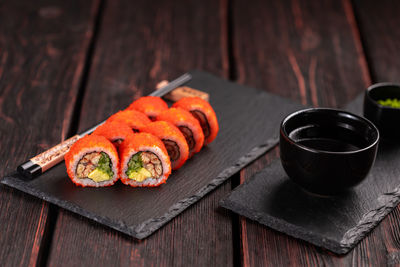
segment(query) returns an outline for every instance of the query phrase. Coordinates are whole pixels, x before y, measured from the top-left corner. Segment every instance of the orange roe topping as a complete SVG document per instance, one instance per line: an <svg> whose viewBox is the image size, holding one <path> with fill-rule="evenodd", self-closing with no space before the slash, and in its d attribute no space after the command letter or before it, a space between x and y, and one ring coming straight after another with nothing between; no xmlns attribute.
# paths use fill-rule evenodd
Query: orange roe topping
<svg viewBox="0 0 400 267"><path fill-rule="evenodd" d="M155 120L156 117L163 111L168 109L168 106L165 101L160 98L161 97L150 96L146 96L138 99L132 103L131 104L127 109L130 110L136 110L141 112L147 115L150 119Z"/></svg>
<svg viewBox="0 0 400 267"><path fill-rule="evenodd" d="M194 147L190 151L190 156L200 151L203 145L204 141L204 135L202 129L198 120L193 117L190 112L180 108L170 108L159 115L157 118L158 121L166 121L171 123L177 127L184 127L189 128L193 135L194 142ZM189 141L188 143L190 148Z"/></svg>
<svg viewBox="0 0 400 267"><path fill-rule="evenodd" d="M198 111L205 115L206 121L199 120L203 129L204 133L205 133L204 127L209 127L208 132L209 130L209 135L205 137L205 143L207 144L212 142L216 137L218 133L219 129L216 113L208 102L198 97L185 97L173 104L173 107L179 107L193 113Z"/></svg>
<svg viewBox="0 0 400 267"><path fill-rule="evenodd" d="M132 129L125 123L121 121L116 120L114 121L108 121L101 125L97 127L95 131L92 134L106 137L108 140L112 142L121 141L125 140L127 137L133 135Z"/></svg>
<svg viewBox="0 0 400 267"><path fill-rule="evenodd" d="M124 123L128 125L134 132L138 132L143 127L147 124L151 122L149 118L144 114L138 111L134 110L123 110L125 111L120 111L111 116L107 121L107 122L116 121Z"/></svg>
<svg viewBox="0 0 400 267"><path fill-rule="evenodd" d="M117 170L119 164L117 151L114 145L108 140L103 136L96 135L92 134L93 135L87 135L75 142L71 147L68 153L64 157L67 171L68 175L71 179L76 185L85 187L85 185L79 183L79 179L75 179L75 170L70 169L73 163L74 165L74 156L84 150L95 147L100 151L102 151L116 158L117 164Z"/></svg>
<svg viewBox="0 0 400 267"><path fill-rule="evenodd" d="M189 149L188 145L184 136L178 128L172 124L168 122L164 121L157 121L148 124L141 130L145 132L152 134L156 136L162 140L169 140L175 142L179 149L179 158L174 162L172 162L173 168L175 170L180 168L184 164L188 157L189 153Z"/></svg>

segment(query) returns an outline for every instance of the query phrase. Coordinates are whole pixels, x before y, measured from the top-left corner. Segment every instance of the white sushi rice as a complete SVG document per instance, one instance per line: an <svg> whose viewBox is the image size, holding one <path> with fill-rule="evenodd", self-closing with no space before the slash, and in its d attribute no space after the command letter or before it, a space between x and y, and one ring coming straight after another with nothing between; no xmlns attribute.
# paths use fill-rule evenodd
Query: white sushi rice
<svg viewBox="0 0 400 267"><path fill-rule="evenodd" d="M118 179L117 158L111 153L107 153L109 152L101 150L98 148L88 148L85 150L86 149L81 150L78 154L74 155L73 160L73 164L70 165L70 171L75 174L74 175L73 180L79 184L81 184L85 186L97 187L101 187L111 185L115 183ZM89 178L78 178L76 175L76 169L79 162L85 155L94 152L103 152L107 154L109 156L112 163L112 170L114 174L112 178L112 179L106 181L96 182Z"/></svg>
<svg viewBox="0 0 400 267"><path fill-rule="evenodd" d="M126 157L124 161L120 163L122 167L120 176L127 179L126 183L133 186L149 186L154 185L152 186L159 184L160 182L161 181L166 179L166 173L170 173L170 165L166 164L167 161L169 156L164 154L162 150L158 147L153 147L145 146L138 150L139 151L134 150L130 151L129 157ZM162 165L162 174L160 177L156 178L150 177L152 178L148 178L141 182L131 179L126 175L126 171L128 170L128 165L129 161L133 155L134 155L139 152L151 152L155 154L160 160Z"/></svg>

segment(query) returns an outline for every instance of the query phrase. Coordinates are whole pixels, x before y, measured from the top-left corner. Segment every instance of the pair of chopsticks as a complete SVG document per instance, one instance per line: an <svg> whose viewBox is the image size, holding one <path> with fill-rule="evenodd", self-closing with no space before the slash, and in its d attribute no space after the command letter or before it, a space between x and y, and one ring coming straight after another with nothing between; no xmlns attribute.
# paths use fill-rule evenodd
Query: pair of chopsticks
<svg viewBox="0 0 400 267"><path fill-rule="evenodd" d="M78 140L86 135L91 133L99 126L105 122L105 121L99 123L95 126L64 141L34 157L22 164L17 167L17 171L21 174L27 178L32 179L38 176L59 163L63 161L65 155L69 150L72 145ZM181 86L192 79L192 76L188 73L183 74L183 75L172 81L165 86L157 90L150 94L150 96L156 96L160 97L165 95L175 89Z"/></svg>

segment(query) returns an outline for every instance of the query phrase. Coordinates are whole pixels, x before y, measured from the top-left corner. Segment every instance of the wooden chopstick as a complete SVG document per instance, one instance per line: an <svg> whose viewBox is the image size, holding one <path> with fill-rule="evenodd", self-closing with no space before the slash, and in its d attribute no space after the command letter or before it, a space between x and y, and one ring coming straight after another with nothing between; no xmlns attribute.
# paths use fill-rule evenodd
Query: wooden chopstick
<svg viewBox="0 0 400 267"><path fill-rule="evenodd" d="M39 154L25 162L17 167L17 171L25 177L31 179L32 179L38 176L54 166L63 161L65 155L69 150L72 145L78 140L86 135L91 133L99 126L105 122L104 120L93 127L79 134L75 135L68 139ZM157 90L150 94L150 96L157 96L161 97L170 92L176 88L184 84L192 79L192 76L188 73L183 74L183 75L172 81L165 86Z"/></svg>

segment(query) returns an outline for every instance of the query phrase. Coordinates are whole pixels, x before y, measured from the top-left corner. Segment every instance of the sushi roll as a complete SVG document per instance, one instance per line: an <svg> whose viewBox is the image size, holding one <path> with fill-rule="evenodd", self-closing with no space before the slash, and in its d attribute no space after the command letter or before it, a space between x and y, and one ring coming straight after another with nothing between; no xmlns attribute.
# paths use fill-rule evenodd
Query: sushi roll
<svg viewBox="0 0 400 267"><path fill-rule="evenodd" d="M215 112L211 106L208 102L198 97L185 97L173 104L173 107L178 107L186 110L190 112L199 122L203 131L204 137L205 138L204 143L207 144L211 143L216 137L218 133L219 129L217 118Z"/></svg>
<svg viewBox="0 0 400 267"><path fill-rule="evenodd" d="M160 114L157 118L158 121L165 121L169 122L179 128L186 140L189 148L189 157L196 153L200 151L203 145L204 139L204 135L202 129L198 120L193 117L190 112L180 108L170 108Z"/></svg>
<svg viewBox="0 0 400 267"><path fill-rule="evenodd" d="M127 109L130 110L136 110L145 114L153 121L155 121L156 117L162 112L166 110L168 110L168 106L166 102L159 97L151 96L146 96L138 99L133 102Z"/></svg>
<svg viewBox="0 0 400 267"><path fill-rule="evenodd" d="M132 129L126 124L122 122L116 121L109 121L97 127L95 131L91 134L103 136L107 138L110 141L118 148L121 143L128 137L133 135Z"/></svg>
<svg viewBox="0 0 400 267"><path fill-rule="evenodd" d="M188 145L184 136L177 127L170 123L165 121L158 121L147 124L143 129L142 127L142 132L146 132L154 135L160 139L164 144L166 148L171 161L172 169L175 170L179 169L185 162L188 158L189 153L189 149Z"/></svg>
<svg viewBox="0 0 400 267"><path fill-rule="evenodd" d="M120 146L120 153L119 153L121 162L120 171L120 179L125 184L134 187L154 187L166 182L167 179L171 172L171 165L167 150L161 140L152 134L146 133L137 133L125 140Z"/></svg>
<svg viewBox="0 0 400 267"><path fill-rule="evenodd" d="M108 122L114 121L121 122L126 124L131 128L133 132L139 132L142 127L151 122L151 120L144 114L138 111L134 110L123 110L125 111L120 111L111 116L107 121Z"/></svg>
<svg viewBox="0 0 400 267"><path fill-rule="evenodd" d="M91 134L84 137L75 142L65 156L65 162L68 175L72 181L74 183L79 186L100 187L113 185L118 179L118 172L119 160L117 151L114 145L108 140L105 137Z"/></svg>

